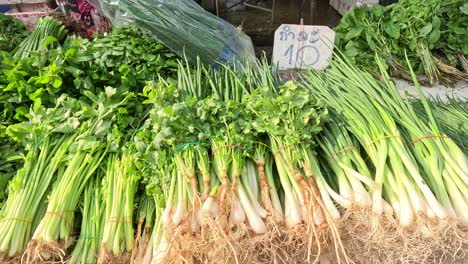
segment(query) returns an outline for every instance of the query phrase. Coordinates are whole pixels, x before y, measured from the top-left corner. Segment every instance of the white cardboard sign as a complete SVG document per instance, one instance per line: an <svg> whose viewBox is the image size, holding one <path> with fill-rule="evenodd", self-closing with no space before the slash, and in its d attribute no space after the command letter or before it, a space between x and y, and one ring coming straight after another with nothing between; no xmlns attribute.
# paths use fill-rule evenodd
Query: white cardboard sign
<svg viewBox="0 0 468 264"><path fill-rule="evenodd" d="M276 30L275 35L273 53L273 63L278 66L279 70L296 69L305 69L310 68L320 70L324 69L328 66L333 54L333 49L335 37L335 32L326 26L311 26L291 24L283 24Z"/></svg>

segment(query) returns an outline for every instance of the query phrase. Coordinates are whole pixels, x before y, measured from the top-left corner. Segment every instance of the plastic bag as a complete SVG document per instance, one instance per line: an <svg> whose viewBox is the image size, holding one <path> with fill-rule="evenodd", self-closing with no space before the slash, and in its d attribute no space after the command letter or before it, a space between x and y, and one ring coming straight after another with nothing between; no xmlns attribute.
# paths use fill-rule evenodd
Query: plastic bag
<svg viewBox="0 0 468 264"><path fill-rule="evenodd" d="M255 60L255 55L252 43L249 37L232 25L206 11L192 0L87 0L101 10L103 14L109 18L114 26L121 26L127 22L133 23L142 30L155 38L181 57L185 56L189 61L194 62L199 58L204 64L231 63L235 59L239 59L251 61Z"/></svg>

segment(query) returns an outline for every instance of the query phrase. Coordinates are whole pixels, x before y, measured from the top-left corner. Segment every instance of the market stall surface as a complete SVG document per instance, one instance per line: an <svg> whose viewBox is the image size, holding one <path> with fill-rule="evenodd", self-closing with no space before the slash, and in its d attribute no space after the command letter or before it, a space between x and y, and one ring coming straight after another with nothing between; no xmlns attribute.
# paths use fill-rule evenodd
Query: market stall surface
<svg viewBox="0 0 468 264"><path fill-rule="evenodd" d="M449 98L459 98L468 101L468 83L465 81L460 81L453 87L447 87L443 85L438 84L431 87L421 86L423 92L426 96L431 97L439 98L445 101ZM406 93L411 96L418 96L418 92L416 88L413 84L401 79L396 79L395 82L396 86L402 93Z"/></svg>
<svg viewBox="0 0 468 264"><path fill-rule="evenodd" d="M277 0L276 4L274 21L271 24L271 13L256 9L250 8L246 8L242 11L230 11L221 14L221 17L236 26L239 26L245 33L251 37L258 56L264 52L271 58L274 35L275 30L282 24L299 24L302 17L305 25L326 25L332 28L339 23L340 16L329 4L329 0ZM271 8L272 4L271 0L263 1L249 1L265 8Z"/></svg>

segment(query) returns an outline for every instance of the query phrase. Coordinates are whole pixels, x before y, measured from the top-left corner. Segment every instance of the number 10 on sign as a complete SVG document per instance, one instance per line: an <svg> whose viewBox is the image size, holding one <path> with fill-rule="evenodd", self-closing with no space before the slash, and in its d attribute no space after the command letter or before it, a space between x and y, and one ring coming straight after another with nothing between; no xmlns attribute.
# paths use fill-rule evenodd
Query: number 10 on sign
<svg viewBox="0 0 468 264"><path fill-rule="evenodd" d="M302 69L311 68L320 70L326 68L328 65L333 53L333 45L335 34L330 28L323 26L308 26L298 25L284 24L279 27L275 33L273 56L273 63L277 65L280 70L293 69Z"/></svg>

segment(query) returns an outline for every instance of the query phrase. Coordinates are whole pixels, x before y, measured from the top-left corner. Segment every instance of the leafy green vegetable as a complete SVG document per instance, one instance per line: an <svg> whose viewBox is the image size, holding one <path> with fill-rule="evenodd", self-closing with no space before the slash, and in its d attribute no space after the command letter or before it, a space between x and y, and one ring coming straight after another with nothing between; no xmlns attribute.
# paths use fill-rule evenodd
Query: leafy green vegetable
<svg viewBox="0 0 468 264"><path fill-rule="evenodd" d="M376 52L385 61L392 76L399 77L411 80L411 76L405 62L404 52L408 51L410 61L418 75L418 81L432 85L439 81L449 84L453 83L460 79L468 81L468 74L464 73L462 63L452 59L454 57L468 55L468 35L466 31L468 27L468 16L461 11L466 5L464 1L458 0L447 1L435 0L422 1L414 0L402 0L397 3L384 7L377 5L370 7L363 7L355 8L345 15L335 30L337 32L336 43L352 61L363 67L375 75L379 75L378 68L373 58Z"/></svg>
<svg viewBox="0 0 468 264"><path fill-rule="evenodd" d="M82 191L88 180L99 169L101 162L107 164L107 153L116 153L120 160L120 138L132 136L127 127L138 127L140 122L146 115L148 106L141 103L140 94L147 81L171 77L177 67L174 54L130 26L115 31L106 36L98 37L93 41L68 36L64 41L47 33L47 29L56 28L57 21L45 18L41 23L48 27L37 29L38 34L26 40L17 56L4 52L0 53L0 144L0 187L5 186L11 177L15 175L8 188L9 199L5 203L1 218L19 217L28 221L0 221L0 229L5 230L1 252L11 257L23 252L34 230L30 225L30 218L41 227L35 232L34 240L25 256L31 260L44 257L33 248L42 246L44 239L65 241L61 247L66 248L73 239L69 222L74 222L74 214L69 212L77 207ZM41 213L42 209L50 211L68 211L61 218ZM38 201L25 206L19 205L14 201L30 201ZM11 210L20 207L27 211L15 213ZM47 256L53 259L60 259L60 253ZM141 164L133 160L134 155L130 155L132 159L126 163ZM23 158L20 152L24 147L27 153ZM2 189L0 203L7 193ZM46 193L51 195L43 207ZM127 204L132 208L134 204L130 199ZM141 142L134 147L142 150ZM20 169L23 159L25 165ZM43 165L48 163L47 170Z"/></svg>
<svg viewBox="0 0 468 264"><path fill-rule="evenodd" d="M68 37L63 44L55 48L50 48L37 53L30 54L30 58L20 60L3 53L0 78L0 102L5 110L0 114L7 119L22 120L30 105L38 105L53 106L63 92L71 96L78 97L88 90L97 93L107 86L112 86L120 92L127 91L139 92L144 86L146 81L156 80L160 77L164 78L172 75L177 67L174 54L170 52L163 46L151 40L132 27L117 29L105 37L98 37L93 42L83 39L72 37Z"/></svg>
<svg viewBox="0 0 468 264"><path fill-rule="evenodd" d="M29 33L27 30L25 25L19 20L11 16L0 13L0 50L6 51L8 52L14 50L19 44L23 39L27 37Z"/></svg>

